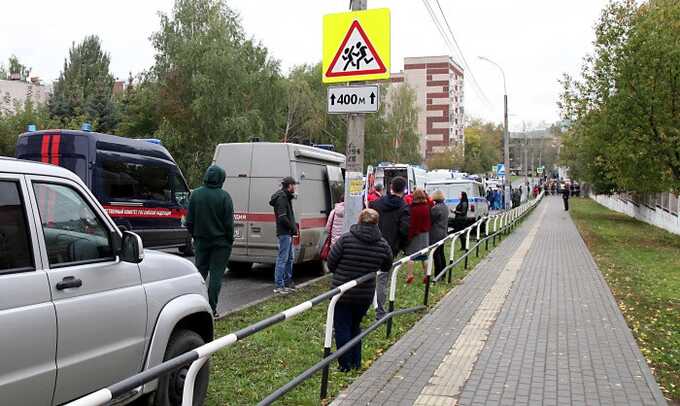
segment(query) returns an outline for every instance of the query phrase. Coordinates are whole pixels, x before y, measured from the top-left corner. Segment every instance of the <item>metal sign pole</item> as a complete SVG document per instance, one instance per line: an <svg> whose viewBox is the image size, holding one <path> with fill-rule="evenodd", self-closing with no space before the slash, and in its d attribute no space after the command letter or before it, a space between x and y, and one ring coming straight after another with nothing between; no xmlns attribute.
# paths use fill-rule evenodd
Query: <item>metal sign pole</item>
<svg viewBox="0 0 680 406"><path fill-rule="evenodd" d="M365 118L364 114L350 114L348 118L346 145L346 171L345 194L345 213L344 232L349 231L349 228L358 221L358 216L363 207L363 201L361 193L357 193L357 181L363 180L364 148ZM367 10L367 0L351 0L351 11ZM363 184L361 188L363 191Z"/></svg>

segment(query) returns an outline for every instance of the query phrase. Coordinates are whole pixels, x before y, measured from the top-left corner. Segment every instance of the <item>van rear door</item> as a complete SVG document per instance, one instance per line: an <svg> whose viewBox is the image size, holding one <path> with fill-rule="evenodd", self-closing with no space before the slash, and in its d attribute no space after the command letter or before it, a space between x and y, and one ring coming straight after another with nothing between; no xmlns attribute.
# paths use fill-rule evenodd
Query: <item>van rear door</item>
<svg viewBox="0 0 680 406"><path fill-rule="evenodd" d="M18 138L16 149L16 158L29 160L57 165L68 169L77 175L84 181L88 188L92 187L91 171L88 164L90 156L90 148L91 140L85 136L74 134L65 133L59 130L46 132L28 133Z"/></svg>
<svg viewBox="0 0 680 406"><path fill-rule="evenodd" d="M234 206L234 235L235 239L232 251L232 258L243 257L247 256L248 236L248 229L251 180L250 176L252 156L253 144L247 144L226 144L218 146L215 154L214 163L224 169L226 173L226 178L223 189L229 193L232 199Z"/></svg>

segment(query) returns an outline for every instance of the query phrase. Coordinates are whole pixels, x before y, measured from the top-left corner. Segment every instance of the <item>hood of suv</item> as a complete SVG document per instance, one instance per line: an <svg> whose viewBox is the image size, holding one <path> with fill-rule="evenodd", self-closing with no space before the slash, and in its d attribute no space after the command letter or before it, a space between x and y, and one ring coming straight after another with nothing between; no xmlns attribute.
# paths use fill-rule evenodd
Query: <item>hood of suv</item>
<svg viewBox="0 0 680 406"><path fill-rule="evenodd" d="M167 253L155 250L144 249L144 260L139 265L143 283L148 283L156 281L167 280L186 277L191 278L197 277L202 279L194 264L188 260L177 255Z"/></svg>

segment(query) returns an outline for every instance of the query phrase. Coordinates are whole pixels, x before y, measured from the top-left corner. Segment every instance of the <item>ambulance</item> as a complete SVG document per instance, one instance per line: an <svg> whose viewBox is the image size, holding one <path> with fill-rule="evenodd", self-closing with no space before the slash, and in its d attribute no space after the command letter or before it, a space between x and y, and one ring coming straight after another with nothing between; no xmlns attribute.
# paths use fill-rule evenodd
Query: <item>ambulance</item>
<svg viewBox="0 0 680 406"><path fill-rule="evenodd" d="M345 155L326 149L289 143L251 142L219 144L216 148L213 163L222 167L226 173L226 180L223 187L231 196L234 203L235 221L235 240L231 255L229 269L238 273L249 270L253 263L276 264L278 244L274 211L269 203L271 195L281 188L281 180L289 175L298 181L297 196L292 202L299 233L293 240L296 263L319 261L319 255L326 236L325 227L328 216L344 192L344 176Z"/></svg>

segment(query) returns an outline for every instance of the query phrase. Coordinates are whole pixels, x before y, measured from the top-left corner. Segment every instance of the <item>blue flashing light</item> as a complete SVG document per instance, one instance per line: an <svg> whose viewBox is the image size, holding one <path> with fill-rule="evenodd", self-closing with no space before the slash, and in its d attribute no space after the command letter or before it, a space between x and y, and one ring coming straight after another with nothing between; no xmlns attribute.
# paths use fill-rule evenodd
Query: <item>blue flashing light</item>
<svg viewBox="0 0 680 406"><path fill-rule="evenodd" d="M87 132L91 132L92 131L92 127L91 123L87 122L84 122L81 126L81 131Z"/></svg>
<svg viewBox="0 0 680 406"><path fill-rule="evenodd" d="M37 126L34 124L29 124L27 127L27 131L30 132L38 131L37 130Z"/></svg>
<svg viewBox="0 0 680 406"><path fill-rule="evenodd" d="M155 144L157 145L161 145L161 140L159 139L154 138L151 138L147 139L142 139L145 141L149 143Z"/></svg>

